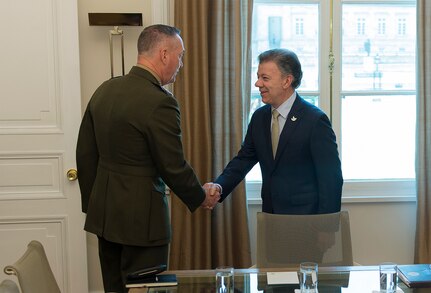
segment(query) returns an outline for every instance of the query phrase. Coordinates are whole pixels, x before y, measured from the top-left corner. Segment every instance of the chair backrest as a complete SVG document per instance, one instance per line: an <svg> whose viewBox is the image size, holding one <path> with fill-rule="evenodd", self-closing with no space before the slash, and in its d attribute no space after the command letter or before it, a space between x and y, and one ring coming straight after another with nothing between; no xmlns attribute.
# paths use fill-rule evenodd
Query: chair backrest
<svg viewBox="0 0 431 293"><path fill-rule="evenodd" d="M60 290L50 266L43 247L40 242L33 240L28 244L27 249L20 259L16 261L13 265L9 265L4 268L4 272L9 275L16 275L20 286L23 293L60 293Z"/></svg>
<svg viewBox="0 0 431 293"><path fill-rule="evenodd" d="M13 281L8 279L4 279L0 284L0 293L20 293L18 285Z"/></svg>
<svg viewBox="0 0 431 293"><path fill-rule="evenodd" d="M271 214L260 212L257 215L257 252L256 267L261 268L288 267L296 267L302 262L309 261L316 262L321 266L349 266L353 265L352 245L351 240L349 216L347 211L342 211L337 213L310 215L291 215Z"/></svg>

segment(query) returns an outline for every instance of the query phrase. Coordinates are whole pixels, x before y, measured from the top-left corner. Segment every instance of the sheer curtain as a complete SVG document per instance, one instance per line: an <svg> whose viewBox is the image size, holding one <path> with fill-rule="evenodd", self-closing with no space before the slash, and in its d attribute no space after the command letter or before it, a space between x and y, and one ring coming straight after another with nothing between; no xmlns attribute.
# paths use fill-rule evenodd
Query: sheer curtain
<svg viewBox="0 0 431 293"><path fill-rule="evenodd" d="M431 1L427 0L417 0L418 22L418 81L417 134L417 157L416 168L417 190L417 217L416 234L415 257L415 263L431 263Z"/></svg>
<svg viewBox="0 0 431 293"><path fill-rule="evenodd" d="M243 138L244 118L249 108L251 77L250 71L251 63L250 40L251 34L252 0L175 0L175 26L181 29L186 51L184 59L184 67L179 74L174 85L174 92L181 106L183 140L186 156L203 183L214 179L239 149ZM193 214L189 213L181 202L173 195L172 200L172 224L173 236L170 249L169 269L205 269L223 265L229 265L239 268L249 267L251 263L247 208L245 187L242 183L223 203L218 205L212 212L201 209Z"/></svg>

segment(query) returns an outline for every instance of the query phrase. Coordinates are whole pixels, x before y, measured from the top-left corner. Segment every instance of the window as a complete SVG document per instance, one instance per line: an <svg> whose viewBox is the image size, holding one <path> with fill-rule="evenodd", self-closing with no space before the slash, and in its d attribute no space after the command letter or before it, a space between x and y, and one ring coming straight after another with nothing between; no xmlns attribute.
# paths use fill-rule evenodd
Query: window
<svg viewBox="0 0 431 293"><path fill-rule="evenodd" d="M398 21L398 35L404 36L405 34L406 36L406 18L399 18Z"/></svg>
<svg viewBox="0 0 431 293"><path fill-rule="evenodd" d="M379 18L378 21L378 34L383 35L386 33L386 19L384 18Z"/></svg>
<svg viewBox="0 0 431 293"><path fill-rule="evenodd" d="M282 17L278 16L271 16L269 17L268 18L268 36L269 47L271 48L275 48L280 47L281 43L282 22Z"/></svg>
<svg viewBox="0 0 431 293"><path fill-rule="evenodd" d="M304 35L304 23L303 18L296 18L296 35Z"/></svg>
<svg viewBox="0 0 431 293"><path fill-rule="evenodd" d="M252 44L252 57L253 61L252 78L251 114L262 105L259 93L255 87L258 54L275 46L274 38L279 46L291 49L297 53L303 67L303 77L301 86L298 90L299 94L325 111L331 119L336 133L345 182L344 186L343 197L354 200L358 198L398 198L402 200L411 198L415 195L414 183L416 100L416 2L412 0L401 1L383 0L311 0L307 1L291 0L255 0L254 5ZM247 185L249 198L260 198L260 170L258 164L247 176ZM330 52L335 58L332 76L328 68Z"/></svg>
<svg viewBox="0 0 431 293"><path fill-rule="evenodd" d="M254 86L258 64L257 57L260 52L274 48L274 39L277 39L278 47L284 47L289 48L296 52L301 58L304 74L301 85L301 89L306 90L311 94L304 97L317 105L318 96L319 72L319 25L318 4L277 4L268 3L268 1L263 2L255 1L253 21L252 50L252 82L251 113L263 105L261 99L258 89ZM304 24L308 27L305 34ZM279 25L274 25L276 18ZM296 15L302 15L302 17L293 17ZM302 31L302 35L297 33Z"/></svg>
<svg viewBox="0 0 431 293"><path fill-rule="evenodd" d="M360 35L364 35L365 33L365 18L358 18L357 21L357 34Z"/></svg>

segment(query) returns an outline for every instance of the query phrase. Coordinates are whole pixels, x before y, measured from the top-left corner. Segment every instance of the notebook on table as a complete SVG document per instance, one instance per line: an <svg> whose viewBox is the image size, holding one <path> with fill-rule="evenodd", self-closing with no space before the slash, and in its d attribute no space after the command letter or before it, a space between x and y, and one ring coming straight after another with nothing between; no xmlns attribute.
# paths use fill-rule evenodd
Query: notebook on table
<svg viewBox="0 0 431 293"><path fill-rule="evenodd" d="M398 275L401 280L409 287L431 287L431 264L412 264L410 265L398 265Z"/></svg>
<svg viewBox="0 0 431 293"><path fill-rule="evenodd" d="M155 267L145 268L128 274L126 280L126 288L143 287L156 287L175 286L178 284L177 279L175 274L160 274L166 270L166 265L160 265Z"/></svg>
<svg viewBox="0 0 431 293"><path fill-rule="evenodd" d="M177 279L175 274L161 274L153 276L140 279L128 280L127 280L126 284L126 288L147 287L163 287L174 286L178 285Z"/></svg>

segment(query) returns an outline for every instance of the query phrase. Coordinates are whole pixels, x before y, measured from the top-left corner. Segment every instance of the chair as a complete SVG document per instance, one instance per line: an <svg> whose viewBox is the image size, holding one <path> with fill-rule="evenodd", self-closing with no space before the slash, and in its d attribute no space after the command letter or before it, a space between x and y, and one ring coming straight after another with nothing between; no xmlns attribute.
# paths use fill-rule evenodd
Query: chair
<svg viewBox="0 0 431 293"><path fill-rule="evenodd" d="M261 268L290 267L296 267L302 262L309 261L316 262L321 266L353 266L353 260L349 216L347 211L342 211L337 213L310 215L291 215L271 214L260 212L257 215L257 254L256 267Z"/></svg>
<svg viewBox="0 0 431 293"><path fill-rule="evenodd" d="M0 284L0 293L20 293L18 286L14 281L8 279L4 279Z"/></svg>
<svg viewBox="0 0 431 293"><path fill-rule="evenodd" d="M50 266L43 247L40 242L33 240L28 244L27 249L20 259L16 261L13 265L9 265L4 268L4 272L9 275L16 275L20 286L23 293L61 293Z"/></svg>

